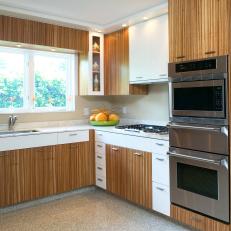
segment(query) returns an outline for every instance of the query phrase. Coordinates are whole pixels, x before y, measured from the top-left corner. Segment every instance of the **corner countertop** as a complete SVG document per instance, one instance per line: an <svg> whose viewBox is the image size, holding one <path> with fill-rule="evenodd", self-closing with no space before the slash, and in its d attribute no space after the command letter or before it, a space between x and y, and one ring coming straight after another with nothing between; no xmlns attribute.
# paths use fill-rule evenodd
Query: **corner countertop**
<svg viewBox="0 0 231 231"><path fill-rule="evenodd" d="M120 129L116 129L115 126L93 126L89 124L85 123L82 124L76 124L66 125L62 124L62 125L53 126L39 127L33 126L33 129L31 126L29 127L23 127L16 129L17 131L24 130L32 129L36 130L39 132L26 133L10 134L4 135L0 135L0 139L1 138L16 136L22 136L35 135L49 133L55 133L68 132L75 131L88 130L92 129L98 131L114 133L132 136L145 137L143 138L157 139L169 141L169 135L167 134L163 135L151 133L139 132L135 132L127 131Z"/></svg>

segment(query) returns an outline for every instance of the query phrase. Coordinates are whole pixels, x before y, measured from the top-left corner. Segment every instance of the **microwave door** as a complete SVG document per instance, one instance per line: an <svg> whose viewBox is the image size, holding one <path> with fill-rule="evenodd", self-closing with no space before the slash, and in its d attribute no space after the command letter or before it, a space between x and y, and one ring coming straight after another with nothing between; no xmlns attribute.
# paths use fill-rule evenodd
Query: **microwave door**
<svg viewBox="0 0 231 231"><path fill-rule="evenodd" d="M172 112L173 116L196 117L219 118L226 118L225 97L225 85L224 80L210 80L208 81L181 82L177 82L172 83Z"/></svg>

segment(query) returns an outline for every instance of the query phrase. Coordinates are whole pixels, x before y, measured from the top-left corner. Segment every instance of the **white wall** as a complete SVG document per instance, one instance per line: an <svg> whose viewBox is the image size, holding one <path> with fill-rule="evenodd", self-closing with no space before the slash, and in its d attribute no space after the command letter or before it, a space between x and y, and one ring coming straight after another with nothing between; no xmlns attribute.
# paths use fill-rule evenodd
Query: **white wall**
<svg viewBox="0 0 231 231"><path fill-rule="evenodd" d="M149 88L149 94L145 96L125 96L113 97L112 103L114 109L121 112L121 108L126 105L128 114L124 114L120 113L123 118L136 119L146 120L159 121L168 122L169 120L169 103L168 88L168 84L166 83L164 84L150 85Z"/></svg>
<svg viewBox="0 0 231 231"><path fill-rule="evenodd" d="M147 120L168 122L169 118L168 84L160 84L156 85L149 85L149 94L144 96L116 96L110 97L98 96L76 97L76 112L56 113L36 113L18 114L18 122L35 122L54 121L71 120L75 120L86 119L87 117L83 115L83 111L85 107L90 109L99 108L112 108L121 115L122 118L135 119ZM8 115L0 115L0 124L6 124L8 120ZM127 107L128 113L126 114L122 114L122 109L123 105Z"/></svg>

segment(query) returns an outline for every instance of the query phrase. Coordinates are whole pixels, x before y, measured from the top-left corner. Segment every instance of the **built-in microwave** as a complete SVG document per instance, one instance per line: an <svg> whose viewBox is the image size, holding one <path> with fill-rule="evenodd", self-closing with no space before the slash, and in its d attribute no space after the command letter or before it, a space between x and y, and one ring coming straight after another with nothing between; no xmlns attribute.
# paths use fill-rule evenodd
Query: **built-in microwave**
<svg viewBox="0 0 231 231"><path fill-rule="evenodd" d="M217 57L208 59L178 63L170 63L169 66L171 107L172 117L174 122L182 122L199 123L205 120L207 125L209 120L210 122L218 124L227 124L227 84L228 62L228 56Z"/></svg>

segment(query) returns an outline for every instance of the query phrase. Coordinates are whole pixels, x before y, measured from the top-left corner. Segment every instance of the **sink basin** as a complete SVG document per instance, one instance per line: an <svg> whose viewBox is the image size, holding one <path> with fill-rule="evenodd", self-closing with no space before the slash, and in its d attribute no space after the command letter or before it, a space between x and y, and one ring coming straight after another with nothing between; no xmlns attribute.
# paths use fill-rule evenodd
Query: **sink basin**
<svg viewBox="0 0 231 231"><path fill-rule="evenodd" d="M0 131L0 136L3 135L9 135L20 134L24 134L38 132L37 130L22 130L20 131Z"/></svg>

